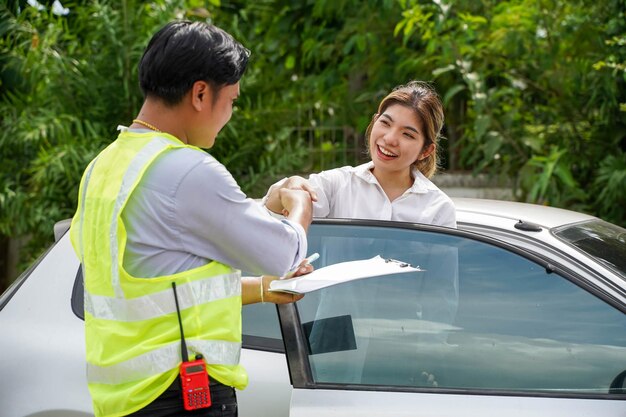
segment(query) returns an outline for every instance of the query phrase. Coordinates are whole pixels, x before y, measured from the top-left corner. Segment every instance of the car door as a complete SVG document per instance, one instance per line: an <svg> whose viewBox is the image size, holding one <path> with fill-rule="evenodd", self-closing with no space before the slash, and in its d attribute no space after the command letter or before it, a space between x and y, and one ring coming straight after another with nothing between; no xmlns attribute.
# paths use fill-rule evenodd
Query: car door
<svg viewBox="0 0 626 417"><path fill-rule="evenodd" d="M243 348L241 352L240 362L247 371L249 378L248 386L243 390L237 392L239 416L270 417L288 417L292 387L290 383L283 341L278 319L276 306L271 303L243 305L242 322Z"/></svg>
<svg viewBox="0 0 626 417"><path fill-rule="evenodd" d="M309 230L309 251L321 253L317 267L379 255L420 266L421 272L371 278L340 284L310 293L296 304L280 306L279 313L293 389L290 408L290 417L377 415L382 416L577 416L626 417L626 316L623 296L607 293L589 277L570 271L567 265L529 253L508 244L469 232L434 227L364 221L322 221Z"/></svg>

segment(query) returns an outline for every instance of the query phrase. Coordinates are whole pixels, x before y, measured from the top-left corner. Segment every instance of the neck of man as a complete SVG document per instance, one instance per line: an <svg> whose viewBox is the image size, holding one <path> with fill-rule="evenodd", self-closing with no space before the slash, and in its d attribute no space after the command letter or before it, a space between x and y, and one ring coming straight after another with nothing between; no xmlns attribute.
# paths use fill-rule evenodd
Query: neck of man
<svg viewBox="0 0 626 417"><path fill-rule="evenodd" d="M144 102L136 118L151 126L151 130L157 129L162 132L167 133L175 137L184 143L188 143L187 135L185 129L186 121L186 116L184 110L181 106L169 106L160 100L148 97ZM149 128L145 125L135 122L129 127L140 129L144 129Z"/></svg>

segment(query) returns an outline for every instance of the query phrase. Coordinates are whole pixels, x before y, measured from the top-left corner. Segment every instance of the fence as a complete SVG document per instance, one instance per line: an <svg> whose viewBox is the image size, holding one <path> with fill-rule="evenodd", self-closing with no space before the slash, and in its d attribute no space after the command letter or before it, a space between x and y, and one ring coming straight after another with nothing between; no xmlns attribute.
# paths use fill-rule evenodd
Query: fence
<svg viewBox="0 0 626 417"><path fill-rule="evenodd" d="M347 165L356 165L369 161L364 140L364 134L348 127L325 125L319 126L316 117L321 118L324 112L309 110L306 114L309 121L308 126L303 123L299 126L294 128L295 137L303 142L308 150L307 159L303 165L301 174L305 175L311 173ZM505 200L514 200L513 187L510 181L491 178L485 175L475 175L467 171L443 171L433 177L432 181L451 197L483 198ZM304 118L299 117L302 123Z"/></svg>

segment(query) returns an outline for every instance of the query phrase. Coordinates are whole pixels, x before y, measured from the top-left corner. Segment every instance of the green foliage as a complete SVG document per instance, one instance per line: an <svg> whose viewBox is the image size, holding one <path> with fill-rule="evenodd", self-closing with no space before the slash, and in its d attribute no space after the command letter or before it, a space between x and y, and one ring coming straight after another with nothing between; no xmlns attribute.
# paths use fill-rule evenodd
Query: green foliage
<svg viewBox="0 0 626 417"><path fill-rule="evenodd" d="M332 164L350 164L362 159L362 136L381 98L393 87L410 79L429 77L427 72L420 73L416 68L402 65L411 51L392 33L402 10L396 1L382 0L364 2L355 0L312 1L262 0L254 2L223 2L213 16L215 23L232 33L252 50L251 65L242 82L242 96L245 101L212 152L220 157L243 185L255 195L264 193L268 184L278 177L298 171L305 172L329 167L330 154L355 154L357 159L340 157L332 160ZM238 149L245 149L252 159L260 144L249 144L252 137L274 151L273 164L265 164L264 181L252 185L245 171L239 172L228 164ZM235 128L243 134L238 138L230 133ZM360 149L346 149L342 140Z"/></svg>
<svg viewBox="0 0 626 417"><path fill-rule="evenodd" d="M4 162L0 167L0 235L11 237L30 235L31 249L22 262L29 262L52 240L52 227L55 222L73 215L76 205L78 181L86 165L116 134L116 125L130 121L141 104L141 96L137 86L136 65L145 44L155 29L182 9L182 2L177 5L163 0L146 5L139 1L126 0L121 2L97 1L63 2L72 11L66 16L57 16L45 9L41 10L28 6L0 7L0 58L3 63L0 90L0 159Z"/></svg>
<svg viewBox="0 0 626 417"><path fill-rule="evenodd" d="M601 162L597 170L597 174L592 184L591 193L594 197L599 216L610 219L618 219L623 218L626 205L626 153L622 152L612 155L607 155Z"/></svg>
<svg viewBox="0 0 626 417"><path fill-rule="evenodd" d="M220 134L211 153L226 165L247 193L258 198L274 179L298 171L305 172L342 164L354 164L363 160L362 145L362 136L381 98L393 87L412 79L431 81L445 102L447 140L442 142L446 168L471 170L516 179L519 199L587 211L619 224L625 224L626 130L626 6L624 0L511 0L507 1L413 0L260 0L254 1L224 0L64 0L71 13L62 17L28 6L24 0L10 0L0 7L0 227L0 236L33 236L31 258L51 239L52 223L74 213L79 178L88 161L116 136L116 125L129 124L143 101L137 85L137 62L151 34L166 22L181 17L211 21L228 31L253 51L250 66L242 82L242 94L231 122ZM354 156L332 159L339 151Z"/></svg>
<svg viewBox="0 0 626 417"><path fill-rule="evenodd" d="M606 2L545 0L513 0L504 2L483 0L479 2L444 1L428 2L404 1L403 19L397 25L396 32L402 34L405 42L427 53L418 64L429 67L444 95L449 132L461 167L517 179L518 193L523 200L582 210L604 215L607 219L619 224L626 224L626 212L618 197L623 194L623 185L602 170L617 165L615 157L626 144L626 124L623 111L626 92L624 67L626 23L624 0ZM600 199L591 189L606 190Z"/></svg>

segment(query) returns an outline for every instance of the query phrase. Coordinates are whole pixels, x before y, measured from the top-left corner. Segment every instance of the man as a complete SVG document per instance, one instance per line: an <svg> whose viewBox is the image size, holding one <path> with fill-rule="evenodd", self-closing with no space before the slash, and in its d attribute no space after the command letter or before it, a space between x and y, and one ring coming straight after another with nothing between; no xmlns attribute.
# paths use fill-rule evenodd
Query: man
<svg viewBox="0 0 626 417"><path fill-rule="evenodd" d="M234 388L243 389L247 384L247 372L238 364L241 345L241 304L260 302L288 303L297 297L267 291L270 281L298 267L307 251L306 230L311 221L311 202L307 192L286 190L279 196L287 217L283 222L273 218L264 209L244 195L226 168L199 148L211 148L219 131L230 120L233 104L239 94L239 81L246 67L250 52L220 28L200 22L178 21L167 24L151 39L139 65L139 78L145 100L136 120L88 165L80 185L78 209L71 226L71 241L82 263L85 282L85 318L88 382L96 417L134 415L167 416L184 415L179 374L182 354L178 310L190 358L201 354L210 378L211 407L193 411L193 415L237 415ZM239 270L272 276L242 278ZM300 273L310 271L311 267L299 267ZM172 283L176 285L178 308Z"/></svg>

